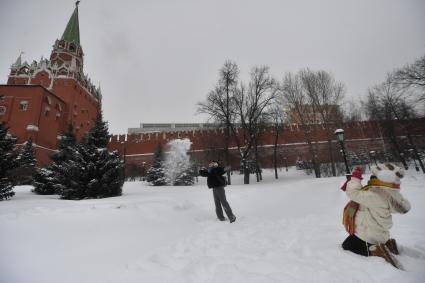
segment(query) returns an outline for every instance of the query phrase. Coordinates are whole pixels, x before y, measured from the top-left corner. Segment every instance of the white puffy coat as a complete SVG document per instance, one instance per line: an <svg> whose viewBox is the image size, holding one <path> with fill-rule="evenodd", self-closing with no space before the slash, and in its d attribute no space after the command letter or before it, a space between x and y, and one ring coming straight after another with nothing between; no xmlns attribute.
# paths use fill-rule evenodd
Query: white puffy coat
<svg viewBox="0 0 425 283"><path fill-rule="evenodd" d="M392 226L392 213L400 213L404 214L410 210L410 203L400 194L399 190L395 190L387 188L383 188L378 186L373 186L368 190L361 190L362 186L361 182L358 178L352 177L350 181L347 183L346 192L350 199L360 204L355 219L355 235L364 241L373 244L386 243L390 237L389 230Z"/></svg>

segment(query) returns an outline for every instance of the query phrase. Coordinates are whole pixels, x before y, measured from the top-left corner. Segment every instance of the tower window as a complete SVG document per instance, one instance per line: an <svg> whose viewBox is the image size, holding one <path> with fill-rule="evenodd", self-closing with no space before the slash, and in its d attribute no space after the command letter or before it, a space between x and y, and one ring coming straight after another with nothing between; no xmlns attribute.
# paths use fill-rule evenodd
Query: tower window
<svg viewBox="0 0 425 283"><path fill-rule="evenodd" d="M67 75L67 70L65 68L61 68L59 71L59 75Z"/></svg>
<svg viewBox="0 0 425 283"><path fill-rule="evenodd" d="M74 44L70 44L69 49L69 51L74 52L76 51L76 48Z"/></svg>
<svg viewBox="0 0 425 283"><path fill-rule="evenodd" d="M0 115L4 115L6 112L6 107L4 106L0 106Z"/></svg>
<svg viewBox="0 0 425 283"><path fill-rule="evenodd" d="M62 41L60 41L58 45L59 48L64 49L65 47L65 43Z"/></svg>
<svg viewBox="0 0 425 283"><path fill-rule="evenodd" d="M22 74L28 74L29 69L27 68L29 67L25 67L21 68L19 73Z"/></svg>
<svg viewBox="0 0 425 283"><path fill-rule="evenodd" d="M48 106L46 106L44 110L44 114L47 118L49 115L50 111L50 107Z"/></svg>
<svg viewBox="0 0 425 283"><path fill-rule="evenodd" d="M24 100L25 101L21 101L19 105L19 109L23 111L26 111L28 108L29 102Z"/></svg>

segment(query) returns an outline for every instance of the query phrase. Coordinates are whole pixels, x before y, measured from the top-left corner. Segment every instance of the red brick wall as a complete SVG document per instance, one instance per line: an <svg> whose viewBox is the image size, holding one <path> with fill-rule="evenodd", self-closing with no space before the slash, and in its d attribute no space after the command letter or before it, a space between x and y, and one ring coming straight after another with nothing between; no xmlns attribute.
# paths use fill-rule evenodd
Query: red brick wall
<svg viewBox="0 0 425 283"><path fill-rule="evenodd" d="M36 152L40 164L45 164L49 162L48 153L57 148L57 139L58 133L63 132L65 123L64 124L66 110L66 106L64 102L46 89L40 86L36 86L0 85L0 94L5 96L4 100L0 101L0 106L6 106L6 111L5 115L0 115L0 122L5 122L9 128L10 133L14 136L18 138L17 143L22 144L31 137L35 145L41 147ZM28 101L28 106L27 110L20 110L20 101ZM38 131L32 131L27 128L28 125L33 125L38 127ZM60 103L61 107L58 106Z"/></svg>
<svg viewBox="0 0 425 283"><path fill-rule="evenodd" d="M93 125L93 120L96 118L98 109L98 103L89 93L86 89L82 87L73 79L56 79L53 86L53 92L62 99L69 105L66 122L68 124L73 124L78 141L90 130Z"/></svg>
<svg viewBox="0 0 425 283"><path fill-rule="evenodd" d="M163 133L157 133L111 136L109 147L112 150L117 150L122 154L126 154L126 163L131 163L140 165L143 162L150 163L154 152L158 144L165 145L171 140L178 138L187 138L192 141L191 153L193 157L202 163L206 162L211 159L219 159L224 160L224 157L218 149L223 148L224 135L224 131L220 129L218 130ZM345 132L346 146L347 150L358 153L360 149L382 151L383 143L376 124L372 122L359 122L342 125ZM286 157L289 165L293 165L298 158L305 160L311 159L308 149L303 131L296 125L292 125L285 128L278 141L279 147L279 156ZM263 161L263 166L267 167L271 165L273 154L274 135L272 129L264 129L264 132L260 148ZM325 129L321 126L317 124L312 131L314 134L314 141L318 141L319 157L322 160L327 160L328 154ZM231 146L232 162L232 166L239 166L239 156L237 152L236 143L232 141ZM336 160L341 160L340 147L333 136L334 154ZM423 119L417 122L418 126L416 134L424 136L425 131L425 124ZM403 135L403 132L398 128L398 135Z"/></svg>

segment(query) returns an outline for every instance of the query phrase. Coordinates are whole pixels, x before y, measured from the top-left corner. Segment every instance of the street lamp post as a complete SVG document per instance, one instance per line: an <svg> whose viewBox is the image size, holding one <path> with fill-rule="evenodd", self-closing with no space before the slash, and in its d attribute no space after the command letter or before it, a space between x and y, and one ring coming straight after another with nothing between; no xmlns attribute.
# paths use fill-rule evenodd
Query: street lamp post
<svg viewBox="0 0 425 283"><path fill-rule="evenodd" d="M249 184L250 174L248 166L247 161L244 157L242 160L243 166L244 182L244 184Z"/></svg>
<svg viewBox="0 0 425 283"><path fill-rule="evenodd" d="M342 153L343 156L346 169L346 176L347 180L350 179L351 175L349 168L345 151L344 144L344 130L342 129L337 129L335 132L335 134L339 143L341 147Z"/></svg>
<svg viewBox="0 0 425 283"><path fill-rule="evenodd" d="M402 152L398 155L400 155L401 162L403 165L406 171L407 169L408 171L408 167L407 164L405 160L405 157L403 152Z"/></svg>
<svg viewBox="0 0 425 283"><path fill-rule="evenodd" d="M142 162L142 181L145 181L146 177L146 162Z"/></svg>
<svg viewBox="0 0 425 283"><path fill-rule="evenodd" d="M376 152L374 151L370 151L369 153L372 158L373 158L375 165L377 165L376 156Z"/></svg>

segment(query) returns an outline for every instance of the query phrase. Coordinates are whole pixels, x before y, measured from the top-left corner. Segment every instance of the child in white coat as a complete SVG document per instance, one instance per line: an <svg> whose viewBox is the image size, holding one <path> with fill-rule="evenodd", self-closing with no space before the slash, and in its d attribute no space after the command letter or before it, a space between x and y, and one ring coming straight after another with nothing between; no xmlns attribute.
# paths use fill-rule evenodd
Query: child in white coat
<svg viewBox="0 0 425 283"><path fill-rule="evenodd" d="M348 216L347 206L344 212L344 221L349 223L349 218L352 217L350 236L346 238L342 245L343 249L365 256L381 256L398 268L394 257L390 253L398 254L398 250L394 239L390 239L390 235L389 231L393 224L392 219L392 213L407 213L410 209L410 203L400 194L400 180L404 174L402 169L392 164L388 163L378 165L371 168L373 175L367 186L363 187L361 183L362 177L361 167L355 169L350 180L347 184L346 189L346 193L351 201L351 214ZM357 207L353 214L353 207Z"/></svg>

